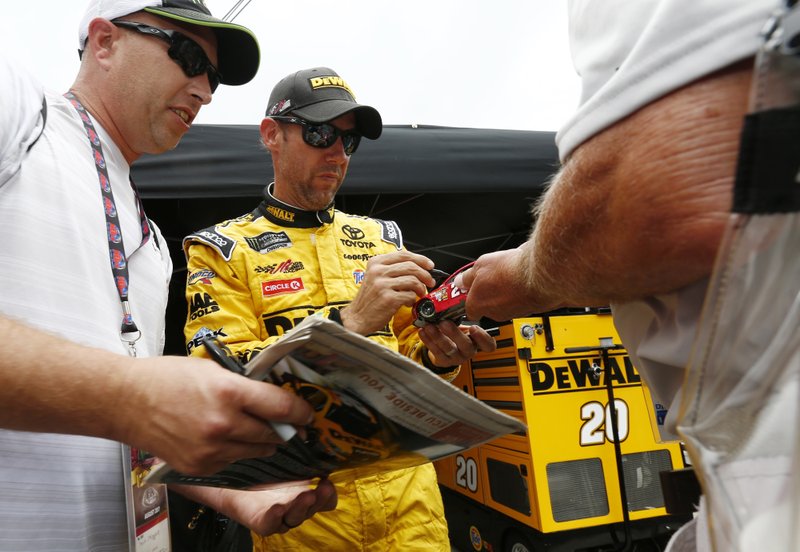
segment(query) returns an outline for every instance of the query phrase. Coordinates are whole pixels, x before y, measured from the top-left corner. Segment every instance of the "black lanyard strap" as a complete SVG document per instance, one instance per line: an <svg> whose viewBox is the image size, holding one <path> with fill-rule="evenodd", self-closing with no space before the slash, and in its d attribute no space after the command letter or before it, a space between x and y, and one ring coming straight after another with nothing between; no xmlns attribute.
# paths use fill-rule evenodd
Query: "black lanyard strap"
<svg viewBox="0 0 800 552"><path fill-rule="evenodd" d="M141 334L133 319L128 298L129 282L129 270L122 237L122 229L112 190L105 159L99 137L85 108L72 92L66 92L65 96L77 111L82 121L92 149L93 160L97 171L105 214L110 263L115 286L119 294L123 315L120 333L120 339L128 345L131 356L136 356L135 344ZM143 246L149 239L152 234L149 222L145 214L138 191L131 178L130 183L136 199L142 230L142 241L134 252Z"/></svg>

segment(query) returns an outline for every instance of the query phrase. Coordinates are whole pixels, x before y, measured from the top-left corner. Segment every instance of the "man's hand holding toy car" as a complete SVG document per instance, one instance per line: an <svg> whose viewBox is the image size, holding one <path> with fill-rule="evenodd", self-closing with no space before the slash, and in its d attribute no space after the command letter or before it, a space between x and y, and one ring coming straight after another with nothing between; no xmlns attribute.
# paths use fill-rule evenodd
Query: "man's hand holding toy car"
<svg viewBox="0 0 800 552"><path fill-rule="evenodd" d="M487 317L496 320L506 320L517 317L528 316L532 313L541 313L565 306L569 303L569 297L555 296L548 290L561 288L547 282L546 278L538 272L532 245L530 241L517 248L484 254L475 261L470 269L458 274L455 280L460 287L469 290L468 297L465 305L467 314L472 320ZM518 274L525 274L526 278L518 278Z"/></svg>
<svg viewBox="0 0 800 552"><path fill-rule="evenodd" d="M429 296L429 288L435 287L435 281L431 273L434 263L424 256L405 250L373 257L369 260L359 292L351 303L340 312L342 326L363 336L376 331L384 327L401 306L413 306L419 299ZM446 318L420 328L420 338L427 349L430 362L439 368L462 364L471 358L479 351L493 351L496 347L494 339L484 330L477 326L459 326L462 315L454 322Z"/></svg>
<svg viewBox="0 0 800 552"><path fill-rule="evenodd" d="M415 303L412 309L414 324L420 328L420 337L428 349L428 354L432 363L437 366L453 366L461 364L472 358L479 351L493 351L497 347L494 339L484 330L476 325L459 325L465 314L466 290L456 284L456 277L471 267L471 263L453 273L440 285L425 295Z"/></svg>

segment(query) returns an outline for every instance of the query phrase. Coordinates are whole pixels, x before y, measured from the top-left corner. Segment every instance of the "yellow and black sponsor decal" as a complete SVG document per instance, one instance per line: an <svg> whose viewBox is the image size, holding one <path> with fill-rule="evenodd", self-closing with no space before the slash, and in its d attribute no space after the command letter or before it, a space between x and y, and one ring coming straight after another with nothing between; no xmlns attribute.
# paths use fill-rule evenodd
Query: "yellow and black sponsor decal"
<svg viewBox="0 0 800 552"><path fill-rule="evenodd" d="M294 222L295 218L295 212L281 208L273 205L266 206L266 211L276 218L282 221L289 222Z"/></svg>
<svg viewBox="0 0 800 552"><path fill-rule="evenodd" d="M309 82L313 90L324 88L339 88L347 91L355 100L355 94L346 82L341 77L333 75L335 76L322 76L310 78Z"/></svg>
<svg viewBox="0 0 800 552"><path fill-rule="evenodd" d="M207 293L203 292L204 293L195 293L190 300L190 319L193 320L214 312L218 312L220 308L217 302Z"/></svg>
<svg viewBox="0 0 800 552"><path fill-rule="evenodd" d="M310 316L323 309L326 305L299 305L278 311L262 314L262 320L266 333L268 337L282 336L301 322L307 317ZM388 323L384 328L369 335L375 335L388 336L393 335ZM346 306L350 302L336 302L328 305L330 307L341 307Z"/></svg>
<svg viewBox="0 0 800 552"><path fill-rule="evenodd" d="M534 361L529 362L529 371L534 394L580 391L595 388L604 388L606 384L606 378L610 378L613 385L618 387L623 386L641 385L641 380L629 357L626 355L621 357L611 356L603 370L596 376L595 367L601 364L600 358L577 358L553 359L548 362Z"/></svg>
<svg viewBox="0 0 800 552"><path fill-rule="evenodd" d="M268 337L281 336L293 328L301 322L307 317L315 313L320 307L310 305L294 306L277 312L263 314L262 319L266 333Z"/></svg>

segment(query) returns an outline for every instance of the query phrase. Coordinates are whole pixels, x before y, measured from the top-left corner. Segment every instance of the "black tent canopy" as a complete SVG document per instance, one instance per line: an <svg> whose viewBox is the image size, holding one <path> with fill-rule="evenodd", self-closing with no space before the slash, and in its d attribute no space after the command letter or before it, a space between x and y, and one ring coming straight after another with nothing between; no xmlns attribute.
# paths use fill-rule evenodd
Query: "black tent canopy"
<svg viewBox="0 0 800 552"><path fill-rule="evenodd" d="M364 139L351 160L347 176L336 200L339 210L396 221L402 229L406 248L429 256L443 270L450 272L486 252L518 246L526 237L531 224L530 208L559 164L552 132L387 125L378 141ZM134 164L133 174L149 217L156 221L168 241L175 267L168 316L167 353L183 353L182 326L187 312L184 299L185 261L179 244L184 236L196 230L250 211L259 203L265 185L272 180L271 158L261 144L257 125L195 125L175 150L158 156L144 156Z"/></svg>
<svg viewBox="0 0 800 552"><path fill-rule="evenodd" d="M387 125L378 141L364 139L351 160L350 171L340 193L347 195L352 194L444 193L536 191L556 167L557 158L553 132L456 128L425 126L395 126ZM134 165L134 174L143 197L150 199L171 199L209 197L257 197L272 175L271 159L260 143L259 128L255 125L195 125L175 150L158 156L145 156Z"/></svg>

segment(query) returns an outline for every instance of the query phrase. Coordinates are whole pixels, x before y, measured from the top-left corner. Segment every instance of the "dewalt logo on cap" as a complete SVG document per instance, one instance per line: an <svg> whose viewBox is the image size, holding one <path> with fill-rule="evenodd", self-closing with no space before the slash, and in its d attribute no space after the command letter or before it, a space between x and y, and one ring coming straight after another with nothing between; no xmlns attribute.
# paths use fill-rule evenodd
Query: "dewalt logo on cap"
<svg viewBox="0 0 800 552"><path fill-rule="evenodd" d="M347 83L339 76L324 76L320 77L315 77L308 79L313 91L321 88L339 88L345 90L355 99L355 95Z"/></svg>

